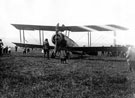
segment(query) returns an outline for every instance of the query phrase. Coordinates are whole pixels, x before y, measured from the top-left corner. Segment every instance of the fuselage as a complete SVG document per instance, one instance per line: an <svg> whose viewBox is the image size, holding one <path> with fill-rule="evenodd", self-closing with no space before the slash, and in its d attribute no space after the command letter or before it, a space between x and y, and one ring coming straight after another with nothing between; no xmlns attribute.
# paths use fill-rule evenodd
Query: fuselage
<svg viewBox="0 0 135 98"><path fill-rule="evenodd" d="M78 47L78 44L76 43L71 39L67 36L63 35L65 34L59 33L52 36L52 42L55 46L56 44L56 47L62 47L60 48L69 47Z"/></svg>

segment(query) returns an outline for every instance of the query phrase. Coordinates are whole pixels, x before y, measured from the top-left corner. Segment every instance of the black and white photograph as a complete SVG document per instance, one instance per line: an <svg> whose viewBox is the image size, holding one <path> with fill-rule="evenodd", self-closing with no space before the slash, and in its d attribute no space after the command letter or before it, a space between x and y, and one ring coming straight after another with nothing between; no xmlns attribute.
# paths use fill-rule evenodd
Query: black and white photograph
<svg viewBox="0 0 135 98"><path fill-rule="evenodd" d="M135 98L135 10L135 0L0 0L0 98Z"/></svg>

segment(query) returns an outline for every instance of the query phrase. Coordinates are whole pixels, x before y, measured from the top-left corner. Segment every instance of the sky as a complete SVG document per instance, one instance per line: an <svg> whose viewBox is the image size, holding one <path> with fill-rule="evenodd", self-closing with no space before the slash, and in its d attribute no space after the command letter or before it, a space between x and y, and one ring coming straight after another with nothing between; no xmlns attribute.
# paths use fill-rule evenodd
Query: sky
<svg viewBox="0 0 135 98"><path fill-rule="evenodd" d="M114 24L123 26L129 28L129 30L127 31L117 31L117 43L120 44L131 44L135 45L134 39L135 35L135 11L134 0L0 0L0 38L2 38L5 45L12 45L12 42L18 42L20 41L19 36L19 31L10 24L20 24L41 25L51 25L55 26L58 23L66 25L82 25L80 26L87 25L99 25ZM92 45L109 45L113 44L113 32L92 32ZM70 34L70 38L71 38L80 45L87 45L87 32L82 33L82 32L79 33L75 32L71 32ZM26 31L25 35L28 43L32 43L39 44L39 40L38 33L37 31L32 32L30 31ZM47 37L51 44L51 36L55 33L53 32L49 32L45 31L45 37Z"/></svg>

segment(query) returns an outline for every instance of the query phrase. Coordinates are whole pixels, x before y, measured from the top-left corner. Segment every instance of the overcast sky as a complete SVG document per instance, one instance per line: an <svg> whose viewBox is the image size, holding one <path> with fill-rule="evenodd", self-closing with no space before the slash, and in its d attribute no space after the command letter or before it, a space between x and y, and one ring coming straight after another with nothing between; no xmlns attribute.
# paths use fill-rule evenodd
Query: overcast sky
<svg viewBox="0 0 135 98"><path fill-rule="evenodd" d="M115 24L127 27L133 30L129 31L131 32L125 32L120 34L118 40L119 38L119 43L123 43L121 44L127 43L123 40L128 39L128 43L133 43L133 36L135 36L134 32L135 26L135 10L134 12L135 7L134 4L135 4L134 0L0 0L0 38L2 38L6 45L7 44L13 42L19 42L19 31L14 28L11 24L23 24L44 25L55 25L59 22L62 26L62 24L69 25L98 25ZM112 44L113 42L113 36L112 38L113 33L109 34L105 32L106 33L96 33L92 35L92 43L96 45L96 43ZM76 41L80 44L87 44L87 33L81 34L83 33L73 33L69 35ZM33 32L27 31L26 37L29 43L39 43L38 41L37 32L31 33ZM46 32L46 37L50 37L48 38L51 39L51 33ZM105 38L104 42L101 41Z"/></svg>

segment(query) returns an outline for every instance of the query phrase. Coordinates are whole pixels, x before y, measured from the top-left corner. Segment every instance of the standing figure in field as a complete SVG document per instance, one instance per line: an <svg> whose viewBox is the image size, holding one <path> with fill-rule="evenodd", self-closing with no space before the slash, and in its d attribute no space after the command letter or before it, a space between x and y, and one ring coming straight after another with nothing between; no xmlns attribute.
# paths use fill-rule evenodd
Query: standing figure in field
<svg viewBox="0 0 135 98"><path fill-rule="evenodd" d="M27 50L26 52L26 48L24 48L23 53L24 54L26 54Z"/></svg>
<svg viewBox="0 0 135 98"><path fill-rule="evenodd" d="M133 47L129 47L127 51L126 57L127 59L127 61L129 68L130 71L135 71L135 48Z"/></svg>
<svg viewBox="0 0 135 98"><path fill-rule="evenodd" d="M28 49L27 47L27 53L31 52L30 51L29 47Z"/></svg>
<svg viewBox="0 0 135 98"><path fill-rule="evenodd" d="M60 52L60 56L61 62L62 64L67 63L67 58L66 51L63 49L62 48Z"/></svg>
<svg viewBox="0 0 135 98"><path fill-rule="evenodd" d="M15 48L16 53L18 48L16 45Z"/></svg>
<svg viewBox="0 0 135 98"><path fill-rule="evenodd" d="M11 47L8 47L8 54L11 55Z"/></svg>
<svg viewBox="0 0 135 98"><path fill-rule="evenodd" d="M48 59L49 59L49 54L50 46L48 40L49 39L45 39L45 41L43 43L44 57L44 59L46 54Z"/></svg>
<svg viewBox="0 0 135 98"><path fill-rule="evenodd" d="M4 45L2 41L2 39L0 39L0 56L2 56L3 46Z"/></svg>
<svg viewBox="0 0 135 98"><path fill-rule="evenodd" d="M8 54L8 47L7 45L4 49L4 53L7 54Z"/></svg>

